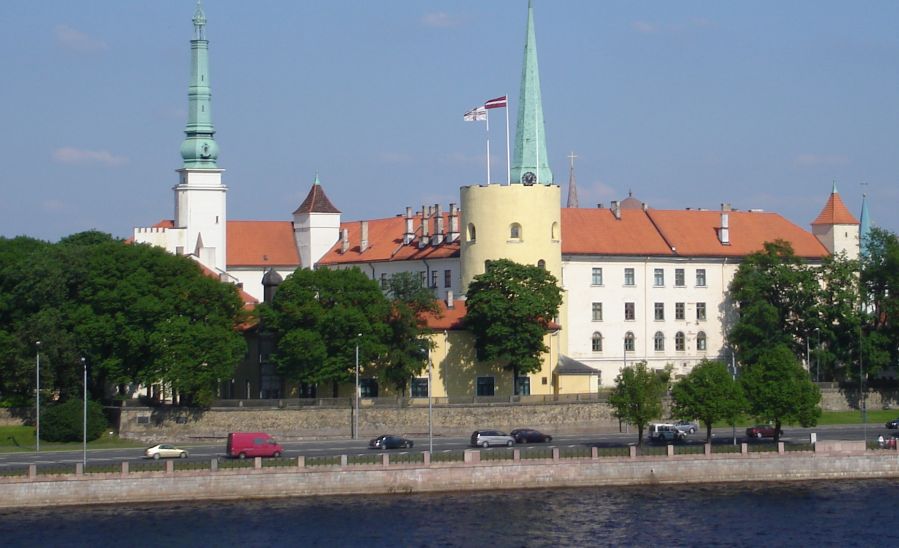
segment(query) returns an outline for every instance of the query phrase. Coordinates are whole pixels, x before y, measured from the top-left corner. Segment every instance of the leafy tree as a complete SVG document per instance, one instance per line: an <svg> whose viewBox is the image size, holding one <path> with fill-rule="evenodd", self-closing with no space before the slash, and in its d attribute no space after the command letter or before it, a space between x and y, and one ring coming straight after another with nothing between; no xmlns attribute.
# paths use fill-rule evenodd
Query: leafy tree
<svg viewBox="0 0 899 548"><path fill-rule="evenodd" d="M819 285L814 272L797 257L789 243L780 240L764 243L764 250L748 255L741 264L730 285L730 297L738 309L739 317L728 335L728 342L735 347L742 363L755 363L763 349L779 344L785 345L797 355L804 355L806 338L813 332L818 314L817 308Z"/></svg>
<svg viewBox="0 0 899 548"><path fill-rule="evenodd" d="M861 262L862 266L861 273L862 296L860 302L864 310L864 326L862 342L862 350L867 370L876 370L888 364L896 364L899 359L899 347L896 343L899 338L899 298L899 239L896 234L877 228L871 230L863 250Z"/></svg>
<svg viewBox="0 0 899 548"><path fill-rule="evenodd" d="M682 419L697 419L706 426L706 443L711 442L712 428L713 423L720 420L733 424L747 406L740 384L735 380L725 364L718 361L704 360L693 368L688 375L673 386L672 391L673 404L672 413L675 417Z"/></svg>
<svg viewBox="0 0 899 548"><path fill-rule="evenodd" d="M388 323L390 328L387 354L383 366L383 377L403 394L410 378L418 374L427 366L428 352L433 344L427 336L425 314L439 314L439 308L432 292L423 286L419 277L408 271L392 275L389 279L387 291L392 309Z"/></svg>
<svg viewBox="0 0 899 548"><path fill-rule="evenodd" d="M368 363L378 363L388 351L390 305L375 281L371 280L357 268L343 270L320 269L316 270L298 269L281 284L271 304L260 307L266 326L274 334L276 350L270 358L280 373L288 380L313 384L332 383L335 396L338 384L353 379L356 344Z"/></svg>
<svg viewBox="0 0 899 548"><path fill-rule="evenodd" d="M662 410L661 400L666 390L667 381L655 371L648 368L646 362L639 362L631 366L623 368L615 380L616 385L609 397L609 403L614 410L614 415L621 420L637 425L638 433L638 446L642 444L643 434L646 425L652 420L661 416Z"/></svg>
<svg viewBox="0 0 899 548"><path fill-rule="evenodd" d="M821 414L819 404L821 397L819 388L811 381L791 350L782 343L762 352L757 361L744 368L740 380L748 402L749 413L759 420L771 423L775 426L775 441L779 441L780 429L785 422L798 423L804 427L814 426Z"/></svg>
<svg viewBox="0 0 899 548"><path fill-rule="evenodd" d="M550 323L557 314L562 301L562 292L554 276L540 267L520 264L506 259L489 262L485 273L475 277L469 286L467 293L465 325L475 335L478 359L497 362L512 372L515 380L515 393L518 393L518 375L536 372L541 369L542 357L548 350L543 340Z"/></svg>
<svg viewBox="0 0 899 548"><path fill-rule="evenodd" d="M857 378L857 368L851 366L858 363L859 332L862 322L861 310L859 304L859 262L847 259L844 253L826 258L818 271L820 282L818 310L818 318L807 334L809 348L814 349L808 365L812 378L818 378L821 373L825 380Z"/></svg>
<svg viewBox="0 0 899 548"><path fill-rule="evenodd" d="M84 437L85 432L83 400L73 398L65 402L52 405L41 413L41 438L46 441L59 442L81 441ZM87 400L87 440L91 441L99 438L106 429L108 424L101 405L93 400Z"/></svg>

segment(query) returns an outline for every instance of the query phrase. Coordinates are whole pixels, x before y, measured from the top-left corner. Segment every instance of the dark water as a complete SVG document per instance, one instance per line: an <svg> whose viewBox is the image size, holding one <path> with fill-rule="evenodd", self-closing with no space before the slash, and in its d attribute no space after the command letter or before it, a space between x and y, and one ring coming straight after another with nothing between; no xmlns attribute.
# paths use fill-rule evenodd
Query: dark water
<svg viewBox="0 0 899 548"><path fill-rule="evenodd" d="M36 510L0 510L0 546L160 546L238 546L242 547L315 546L635 546L899 546L899 480L724 485L594 488L354 497L328 497L237 502L113 506Z"/></svg>

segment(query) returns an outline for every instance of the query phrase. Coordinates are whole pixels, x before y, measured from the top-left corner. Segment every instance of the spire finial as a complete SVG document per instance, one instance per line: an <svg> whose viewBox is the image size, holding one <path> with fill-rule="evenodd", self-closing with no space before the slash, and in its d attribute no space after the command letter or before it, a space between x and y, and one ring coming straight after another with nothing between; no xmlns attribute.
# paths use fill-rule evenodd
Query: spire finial
<svg viewBox="0 0 899 548"><path fill-rule="evenodd" d="M837 194L838 192L835 180L833 180L832 183L832 194Z"/></svg>
<svg viewBox="0 0 899 548"><path fill-rule="evenodd" d="M576 184L575 178L574 161L578 156L572 151L568 156L570 162L569 185L567 202L566 207L571 208L579 208Z"/></svg>
<svg viewBox="0 0 899 548"><path fill-rule="evenodd" d="M320 186L319 174L318 170L316 170L313 184L317 186Z"/></svg>
<svg viewBox="0 0 899 548"><path fill-rule="evenodd" d="M197 4L194 16L192 20L194 24L195 28L195 39L200 40L205 39L204 32L204 27L206 23L205 13L204 12L201 4L201 0L197 0Z"/></svg>

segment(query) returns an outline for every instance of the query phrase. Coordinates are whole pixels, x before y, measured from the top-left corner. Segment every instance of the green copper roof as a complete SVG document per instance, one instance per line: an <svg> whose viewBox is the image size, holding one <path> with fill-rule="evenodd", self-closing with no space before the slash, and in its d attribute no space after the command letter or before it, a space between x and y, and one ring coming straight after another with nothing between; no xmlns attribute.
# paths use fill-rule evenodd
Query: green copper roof
<svg viewBox="0 0 899 548"><path fill-rule="evenodd" d="M871 222L867 203L866 194L863 194L862 207L861 206L859 235L860 241L860 252L862 256L866 256L868 251L867 247L869 243L871 228Z"/></svg>
<svg viewBox="0 0 899 548"><path fill-rule="evenodd" d="M188 122L185 130L186 138L181 146L181 154L184 161L183 168L215 168L218 154L218 146L214 139L214 130L211 113L211 90L209 84L208 42L205 38L205 30L206 18L199 0L193 19L195 35L191 42L191 78L189 90Z"/></svg>
<svg viewBox="0 0 899 548"><path fill-rule="evenodd" d="M518 109L517 125L510 179L510 183L529 183L533 182L548 185L553 183L553 176L548 164L541 96L532 4L529 0L526 37ZM528 181L527 173L533 173L536 177L533 181Z"/></svg>

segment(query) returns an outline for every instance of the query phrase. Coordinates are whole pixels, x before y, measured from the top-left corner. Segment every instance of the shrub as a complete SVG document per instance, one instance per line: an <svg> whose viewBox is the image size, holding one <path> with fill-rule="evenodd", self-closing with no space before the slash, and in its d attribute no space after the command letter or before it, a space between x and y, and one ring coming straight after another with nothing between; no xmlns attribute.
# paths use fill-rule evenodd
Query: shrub
<svg viewBox="0 0 899 548"><path fill-rule="evenodd" d="M83 400L72 399L63 403L54 405L41 413L41 439L46 441L65 442L83 440ZM98 439L106 429L108 424L103 412L103 408L98 402L88 401L87 412L87 441Z"/></svg>

